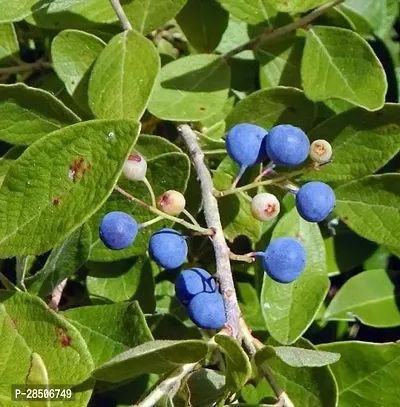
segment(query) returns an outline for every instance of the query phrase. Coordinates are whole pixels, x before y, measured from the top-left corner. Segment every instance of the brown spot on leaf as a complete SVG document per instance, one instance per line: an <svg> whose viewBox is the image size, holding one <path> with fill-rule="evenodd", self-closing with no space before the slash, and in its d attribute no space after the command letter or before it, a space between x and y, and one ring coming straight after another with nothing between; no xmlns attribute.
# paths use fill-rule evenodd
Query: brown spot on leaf
<svg viewBox="0 0 400 407"><path fill-rule="evenodd" d="M10 318L9 321L10 321L10 325L15 329L17 329L17 327L16 320L12 318Z"/></svg>
<svg viewBox="0 0 400 407"><path fill-rule="evenodd" d="M66 347L70 346L71 343L71 339L67 334L66 330L62 329L64 328L57 327L56 329L56 333L58 341L61 345L62 347Z"/></svg>
<svg viewBox="0 0 400 407"><path fill-rule="evenodd" d="M58 206L59 206L61 202L61 198L60 197L57 197L53 198L52 202L53 206L57 207Z"/></svg>
<svg viewBox="0 0 400 407"><path fill-rule="evenodd" d="M200 108L201 111L206 111L207 110L206 107L202 106Z"/></svg>
<svg viewBox="0 0 400 407"><path fill-rule="evenodd" d="M92 167L91 163L82 157L79 158L75 159L69 168L69 176L71 180L75 183L81 181L82 177L86 175L88 171L90 171Z"/></svg>

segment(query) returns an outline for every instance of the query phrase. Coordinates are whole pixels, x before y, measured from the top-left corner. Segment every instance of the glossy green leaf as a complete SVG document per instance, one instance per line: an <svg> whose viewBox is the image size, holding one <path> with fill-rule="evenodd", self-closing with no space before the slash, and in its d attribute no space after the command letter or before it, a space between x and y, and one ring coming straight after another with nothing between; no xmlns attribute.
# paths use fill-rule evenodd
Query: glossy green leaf
<svg viewBox="0 0 400 407"><path fill-rule="evenodd" d="M61 313L81 334L85 341L92 356L95 367L99 366L121 353L149 341L153 340L151 333L148 328L143 314L137 302L129 303L125 302L115 304L80 307L71 309Z"/></svg>
<svg viewBox="0 0 400 407"><path fill-rule="evenodd" d="M303 179L331 182L347 181L369 175L377 171L393 158L400 150L400 106L393 104L387 104L383 109L377 112L368 112L362 109L356 108L340 114L329 119L318 126L309 133L310 140L325 139L331 143L333 150L333 161L328 165L322 167L319 171L308 174Z"/></svg>
<svg viewBox="0 0 400 407"><path fill-rule="evenodd" d="M216 0L187 0L185 5L176 17L176 20L184 33L186 37L193 47L200 52L211 53L217 47L228 24L229 14L219 4Z"/></svg>
<svg viewBox="0 0 400 407"><path fill-rule="evenodd" d="M389 327L400 326L400 311L398 307L400 296L396 291L396 287L391 280L390 276L386 270L367 270L353 277L342 286L329 305L324 315L324 319L329 320L345 320L350 321L359 320L364 324L376 327Z"/></svg>
<svg viewBox="0 0 400 407"><path fill-rule="evenodd" d="M20 1L10 3L9 1L5 0L0 0L0 9L3 11L0 15L0 23L7 22L19 21L30 15L33 12L31 11L39 8L38 0L18 0Z"/></svg>
<svg viewBox="0 0 400 407"><path fill-rule="evenodd" d="M8 257L17 255L42 253L53 247L75 229L85 222L94 212L100 208L111 192L120 174L123 163L135 143L139 128L137 123L130 121L104 121L100 120L76 124L52 133L30 146L10 168L0 189L0 257Z"/></svg>
<svg viewBox="0 0 400 407"><path fill-rule="evenodd" d="M98 237L98 226L103 216L108 212L115 210L123 211L132 215L139 224L154 218L155 216L148 210L130 202L118 192L113 192L108 200L90 220L90 226L94 237L91 249L90 261L108 261L124 259L130 257L143 254L148 250L148 241L152 233L161 228L161 225L167 227L172 227L172 221L163 221L142 229L138 234L133 244L126 249L115 251L108 249L101 241ZM161 194L167 190L173 189L184 193L187 185L190 169L190 162L186 154L177 152L164 154L148 160L147 178L153 187L156 196L161 196ZM144 183L140 182L131 182L121 177L118 185L133 195L151 204L150 194Z"/></svg>
<svg viewBox="0 0 400 407"><path fill-rule="evenodd" d="M360 235L379 244L386 245L393 249L395 253L400 254L400 230L398 222L398 215L400 204L400 174L386 174L382 175L369 176L346 184L340 187L335 190L337 200L336 211L343 221L353 230Z"/></svg>
<svg viewBox="0 0 400 407"><path fill-rule="evenodd" d="M0 361L0 371L1 375L0 388L0 401L3 406L7 407L19 404L10 400L11 396L10 388L12 384L23 384L27 382L33 384L46 384L47 380L52 384L75 386L88 378L93 367L93 361L83 338L75 328L63 318L49 310L45 303L29 294L19 292L11 293L0 290L0 342L2 357ZM75 394L75 399L68 402L71 407L79 407L86 406L91 396L91 387L89 382L85 389L77 390ZM33 405L24 403L21 405Z"/></svg>
<svg viewBox="0 0 400 407"><path fill-rule="evenodd" d="M295 406L320 407L337 407L338 393L335 379L329 366L315 367L294 367L290 366L279 358L265 350L260 351L262 352L256 354L255 360L257 365L262 367L266 361L269 368L282 389L289 395L290 399ZM315 348L306 340L300 338L292 347L301 348L302 352L307 349L315 352ZM273 395L269 385L265 384L263 396ZM268 344L275 345L274 341L268 341ZM257 391L261 390L261 386L257 385ZM327 350L331 352L340 353L339 351ZM337 362L332 365L333 367L339 363Z"/></svg>
<svg viewBox="0 0 400 407"><path fill-rule="evenodd" d="M152 265L146 257L142 256L110 263L89 263L87 266L89 270L86 283L89 295L109 301L117 302L126 301L134 299L138 301L144 312L153 313L155 308L154 289L154 281Z"/></svg>
<svg viewBox="0 0 400 407"><path fill-rule="evenodd" d="M17 84L13 85L0 85L0 140L13 144L24 145L28 145L49 133L75 123L80 120L74 113L48 92L38 89L28 87L23 84Z"/></svg>
<svg viewBox="0 0 400 407"><path fill-rule="evenodd" d="M319 345L317 349L333 352L341 353L341 359L336 363L331 366L337 382L339 390L339 407L354 407L358 406L367 407L375 407L379 406L392 407L398 407L398 383L400 379L400 343L395 343L379 344L363 342L340 342L336 343Z"/></svg>
<svg viewBox="0 0 400 407"><path fill-rule="evenodd" d="M84 225L72 233L60 244L53 249L42 269L30 278L26 279L25 284L29 292L39 296L45 300L52 292L64 279L69 277L77 271L87 260L89 255L91 240L91 233L88 225Z"/></svg>
<svg viewBox="0 0 400 407"><path fill-rule="evenodd" d="M301 82L300 69L304 46L304 37L290 36L292 37L282 37L273 42L266 43L257 48L255 54L260 63L260 82L262 88L271 88L279 86L291 86L297 88L301 88Z"/></svg>
<svg viewBox="0 0 400 407"><path fill-rule="evenodd" d="M99 118L122 118L139 119L143 114L147 106L160 66L160 59L154 46L147 38L132 30L117 34L106 46L95 63L89 82L89 104L94 114Z"/></svg>
<svg viewBox="0 0 400 407"><path fill-rule="evenodd" d="M305 12L329 2L329 0L284 0L286 1L278 0L268 0L269 3L280 12L291 13L293 14L298 13Z"/></svg>
<svg viewBox="0 0 400 407"><path fill-rule="evenodd" d="M161 119L177 121L199 121L222 109L227 99L230 85L230 70L228 64L218 56L201 54L184 57L176 61L171 62L163 67L157 79L154 91L151 98L148 109L152 114Z"/></svg>
<svg viewBox="0 0 400 407"><path fill-rule="evenodd" d="M220 4L233 15L239 19L247 23L252 24L257 24L263 22L270 22L270 20L276 16L277 12L270 4L270 0L218 0Z"/></svg>
<svg viewBox="0 0 400 407"><path fill-rule="evenodd" d="M113 383L121 382L144 373L155 373L159 374L167 372L177 367L182 364L198 362L206 355L208 348L206 343L198 340L174 341L165 340L148 342L122 353L96 369L93 373L95 378Z"/></svg>
<svg viewBox="0 0 400 407"><path fill-rule="evenodd" d="M278 87L276 88L260 90L243 99L236 105L227 118L227 124L228 128L243 122L252 123L268 129L278 124L291 124L302 128L307 131L312 125L316 115L316 109L315 104L308 100L300 90L288 87Z"/></svg>
<svg viewBox="0 0 400 407"><path fill-rule="evenodd" d="M297 210L293 209L280 220L274 230L272 240L281 237L294 237L299 239L306 251L306 267L302 274L295 282L288 284L282 284L274 281L265 274L261 296L261 308L268 331L277 341L283 344L290 344L294 342L303 334L313 321L315 316L325 297L329 288L329 280L326 274L325 248L318 225L304 220L298 215Z"/></svg>
<svg viewBox="0 0 400 407"><path fill-rule="evenodd" d="M54 70L64 83L68 92L83 109L90 111L88 104L88 89L90 73L94 63L105 47L105 43L95 36L78 30L64 30L55 37L51 45L51 51Z"/></svg>
<svg viewBox="0 0 400 407"><path fill-rule="evenodd" d="M226 359L226 385L228 394L231 393L235 393L243 387L249 379L252 373L251 364L249 358L238 341L231 337L224 335L216 335L214 339L225 355Z"/></svg>
<svg viewBox="0 0 400 407"><path fill-rule="evenodd" d="M344 99L368 110L378 110L384 105L387 88L387 82L383 67L372 49L364 39L352 31L335 27L328 27L318 26L308 30L302 63L301 72L303 88L307 97L315 101L320 101L332 98ZM344 47L352 50L343 58L343 51Z"/></svg>
<svg viewBox="0 0 400 407"><path fill-rule="evenodd" d="M19 46L17 36L13 24L9 23L0 24L0 66L7 66L19 63Z"/></svg>
<svg viewBox="0 0 400 407"><path fill-rule="evenodd" d="M50 13L53 13L66 10L74 6L85 2L87 0L52 0L48 7L47 11Z"/></svg>

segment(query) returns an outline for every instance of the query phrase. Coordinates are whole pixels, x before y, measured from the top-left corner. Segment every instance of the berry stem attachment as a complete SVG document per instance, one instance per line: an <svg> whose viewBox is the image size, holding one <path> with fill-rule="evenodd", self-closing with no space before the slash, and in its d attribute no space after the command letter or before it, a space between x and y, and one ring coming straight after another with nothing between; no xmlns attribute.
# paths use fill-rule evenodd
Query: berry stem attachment
<svg viewBox="0 0 400 407"><path fill-rule="evenodd" d="M113 8L119 20L124 31L127 31L132 30L132 26L124 11L120 2L120 0L110 0L111 5Z"/></svg>
<svg viewBox="0 0 400 407"><path fill-rule="evenodd" d="M140 224L139 227L139 229L142 229L152 225L153 224L158 222L164 218L163 216L159 216Z"/></svg>
<svg viewBox="0 0 400 407"><path fill-rule="evenodd" d="M188 210L185 209L181 212L183 213L190 219L193 224L199 227L200 227L200 225L194 217Z"/></svg>
<svg viewBox="0 0 400 407"><path fill-rule="evenodd" d="M235 188L239 182L244 173L247 168L247 166L246 165L242 165L237 176L235 178L233 182L232 181L231 189L235 189Z"/></svg>
<svg viewBox="0 0 400 407"><path fill-rule="evenodd" d="M155 207L157 206L156 199L156 197L153 189L150 182L149 181L147 177L146 176L143 180L143 182L146 186L150 194L152 203L152 206Z"/></svg>
<svg viewBox="0 0 400 407"><path fill-rule="evenodd" d="M262 180L262 178L270 173L276 166L276 164L272 162L267 165L267 166L254 180L254 182L258 182Z"/></svg>
<svg viewBox="0 0 400 407"><path fill-rule="evenodd" d="M200 147L195 133L190 126L184 124L177 127L186 145L190 155L200 183L205 220L208 227L214 231L212 242L214 248L216 261L216 274L222 291L227 321L227 325L232 332L233 337L238 338L242 337L239 322L241 312L239 307L230 264L229 254L230 250L226 243L221 222L217 200L213 194L214 188L212 178L208 168L204 162L204 155Z"/></svg>
<svg viewBox="0 0 400 407"><path fill-rule="evenodd" d="M250 253L242 255L235 254L231 252L230 251L229 257L231 260L243 262L250 263L256 262L254 256Z"/></svg>
<svg viewBox="0 0 400 407"><path fill-rule="evenodd" d="M153 213L158 216L176 223L178 223L190 230L193 230L202 235L214 236L214 232L212 229L208 229L201 227L195 225L185 221L184 220L171 215L166 214L158 209L150 205L135 197L120 187L115 185L114 189L130 201L134 202Z"/></svg>

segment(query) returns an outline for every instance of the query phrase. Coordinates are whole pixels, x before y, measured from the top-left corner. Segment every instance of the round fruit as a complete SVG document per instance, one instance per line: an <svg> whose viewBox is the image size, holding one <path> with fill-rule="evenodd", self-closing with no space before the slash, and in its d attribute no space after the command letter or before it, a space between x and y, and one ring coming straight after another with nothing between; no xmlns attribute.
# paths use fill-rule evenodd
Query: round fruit
<svg viewBox="0 0 400 407"><path fill-rule="evenodd" d="M131 153L125 162L123 166L122 171L126 179L133 181L142 181L145 179L147 170L147 163L145 159L140 155L135 153Z"/></svg>
<svg viewBox="0 0 400 407"><path fill-rule="evenodd" d="M158 201L158 206L160 210L167 214L175 216L179 215L185 208L186 202L185 198L182 193L174 190L165 191L161 196Z"/></svg>
<svg viewBox="0 0 400 407"><path fill-rule="evenodd" d="M116 211L105 214L99 226L99 236L103 243L109 248L113 250L121 250L130 246L135 239L138 231L138 225L134 218L123 212Z"/></svg>
<svg viewBox="0 0 400 407"><path fill-rule="evenodd" d="M187 256L188 248L184 237L178 232L172 229L164 228L153 234L150 239L149 244L149 251L150 255L159 266L168 269L174 269L180 267L184 262Z"/></svg>
<svg viewBox="0 0 400 407"><path fill-rule="evenodd" d="M336 200L334 192L330 186L322 182L317 181L313 181L305 184L300 188L296 195L296 207L301 217L310 222L320 222L326 219L335 206Z"/></svg>
<svg viewBox="0 0 400 407"><path fill-rule="evenodd" d="M274 218L279 214L280 210L280 203L274 194L266 193L260 193L253 197L251 204L251 211L254 218L261 221L266 221L270 220Z"/></svg>
<svg viewBox="0 0 400 407"><path fill-rule="evenodd" d="M216 291L212 293L205 292L197 294L188 304L187 308L190 318L194 324L203 329L218 329L224 326L226 322L226 318L224 304L222 296L219 292Z"/></svg>
<svg viewBox="0 0 400 407"><path fill-rule="evenodd" d="M266 151L268 156L275 164L289 167L298 165L304 162L309 154L310 144L308 137L301 129L290 125L279 125L271 129L266 140Z"/></svg>
<svg viewBox="0 0 400 407"><path fill-rule="evenodd" d="M263 267L269 277L280 283L290 283L297 279L303 271L306 263L306 253L304 247L294 238L285 237L283 238L279 238L270 243L265 250L263 258Z"/></svg>
<svg viewBox="0 0 400 407"><path fill-rule="evenodd" d="M256 125L245 123L239 124L230 129L226 137L226 146L227 152L231 159L242 166L253 166L267 159L265 148L265 140L268 134L266 130Z"/></svg>
<svg viewBox="0 0 400 407"><path fill-rule="evenodd" d="M332 147L328 141L324 140L315 140L311 145L309 154L311 159L315 162L321 164L329 162L332 156Z"/></svg>
<svg viewBox="0 0 400 407"><path fill-rule="evenodd" d="M202 292L206 292L211 293L216 291L216 285L215 281L211 275L205 270L200 268L192 268L187 270L183 270L179 275L175 283L175 290L177 298L184 304L186 304L190 302L194 296Z"/></svg>

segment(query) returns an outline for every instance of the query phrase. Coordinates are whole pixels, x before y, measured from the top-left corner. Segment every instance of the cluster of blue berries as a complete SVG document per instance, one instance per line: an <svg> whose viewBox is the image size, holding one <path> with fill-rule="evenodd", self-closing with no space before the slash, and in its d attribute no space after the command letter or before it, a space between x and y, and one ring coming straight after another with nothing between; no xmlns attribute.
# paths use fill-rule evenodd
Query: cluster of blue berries
<svg viewBox="0 0 400 407"><path fill-rule="evenodd" d="M248 167L260 164L268 158L271 162L263 173L272 172L276 166L293 167L304 163L308 156L317 164L323 164L330 161L332 154L332 148L326 140L316 140L311 145L307 136L300 128L290 125L279 125L272 128L269 132L261 127L253 124L243 123L235 126L229 131L226 137L226 147L228 154L240 167L238 179ZM314 181L305 184L297 190L289 189L296 197L296 207L301 217L310 222L320 222L326 219L333 209L336 203L335 194L330 186L322 182ZM265 221L276 217L279 212L279 203L275 195L264 193L254 196L252 203L252 212L254 217L259 220Z"/></svg>

